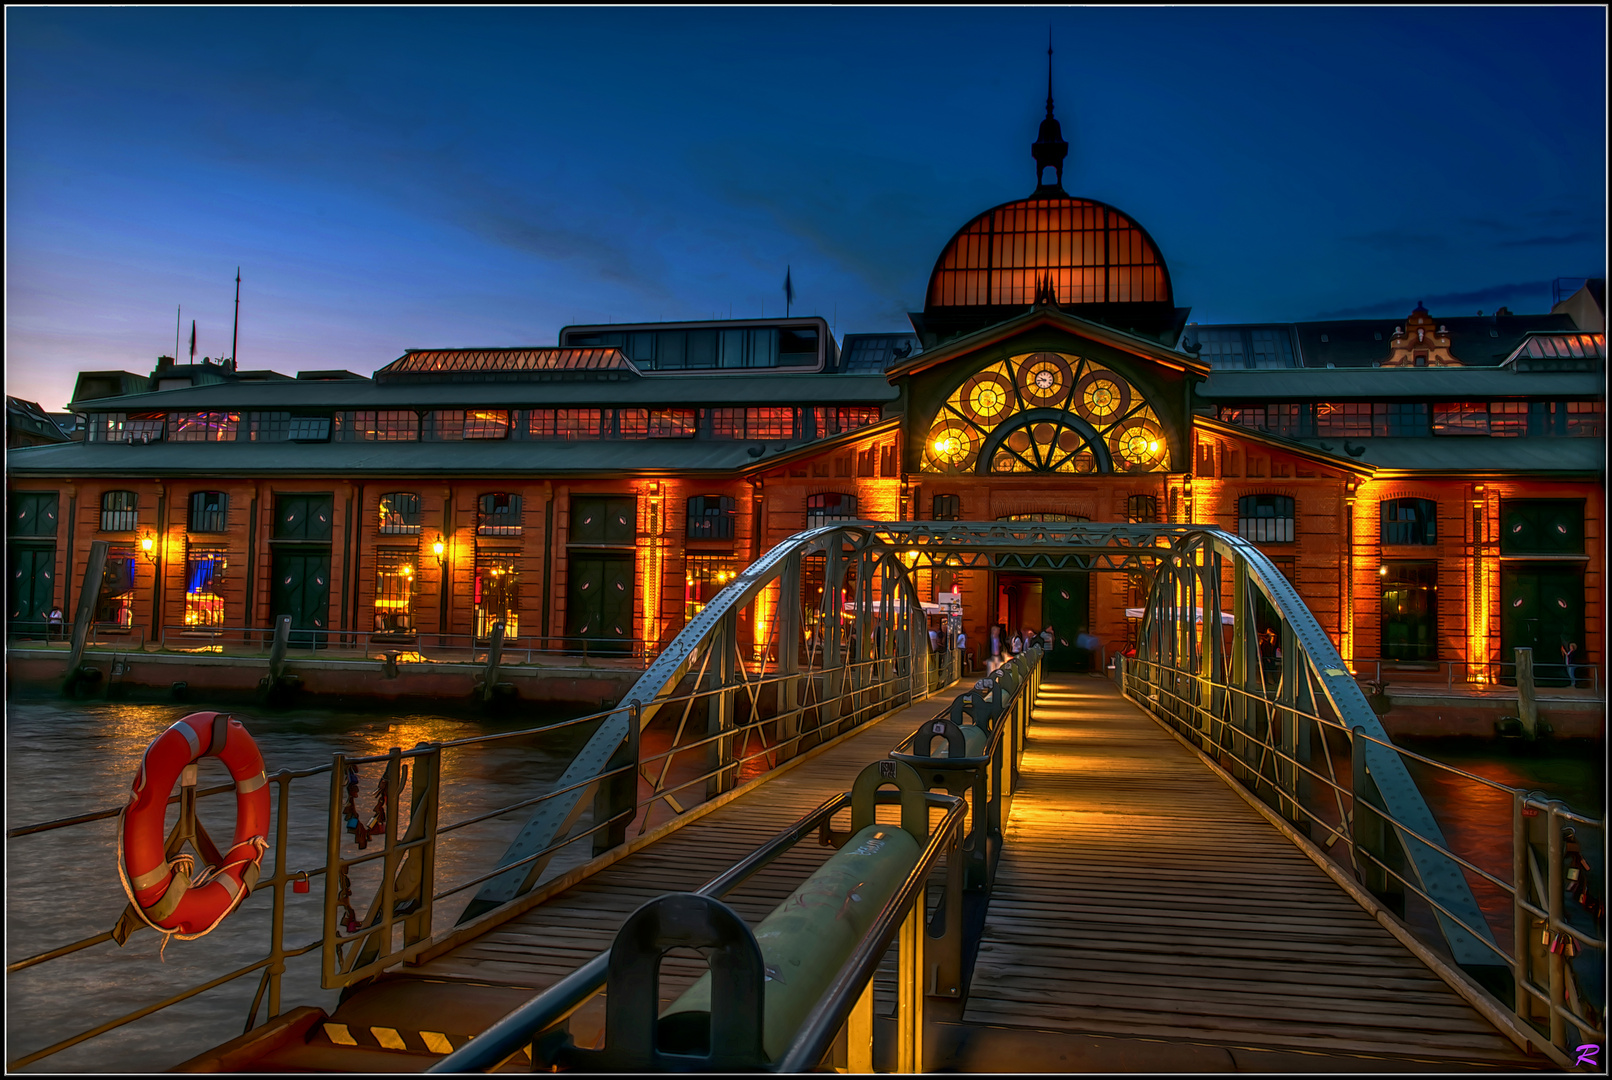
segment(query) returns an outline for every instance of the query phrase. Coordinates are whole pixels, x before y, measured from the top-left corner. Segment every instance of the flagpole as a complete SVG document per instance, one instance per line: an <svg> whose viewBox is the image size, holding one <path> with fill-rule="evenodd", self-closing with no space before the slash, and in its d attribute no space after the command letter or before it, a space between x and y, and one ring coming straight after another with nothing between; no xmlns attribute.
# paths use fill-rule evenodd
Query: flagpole
<svg viewBox="0 0 1612 1080"><path fill-rule="evenodd" d="M176 341L173 355L176 365L179 351L181 328L181 322L182 304L176 307Z"/></svg>
<svg viewBox="0 0 1612 1080"><path fill-rule="evenodd" d="M236 352L238 340L239 307L240 295L240 270L239 265L237 271L236 286L234 328L232 332L232 350L230 359L232 368L236 367Z"/></svg>

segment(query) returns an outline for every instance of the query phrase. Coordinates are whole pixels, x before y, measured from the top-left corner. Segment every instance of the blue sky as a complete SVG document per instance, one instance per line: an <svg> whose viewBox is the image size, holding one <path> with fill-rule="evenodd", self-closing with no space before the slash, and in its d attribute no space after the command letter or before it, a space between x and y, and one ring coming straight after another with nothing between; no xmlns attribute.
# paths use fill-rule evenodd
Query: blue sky
<svg viewBox="0 0 1612 1080"><path fill-rule="evenodd" d="M1177 298L1199 322L1402 316L1421 298L1436 315L1548 310L1552 278L1606 273L1606 12L1602 7L1428 8L268 8L7 8L7 392L61 409L79 369L147 370L174 346L175 306L183 305L183 359L195 318L199 356L228 355L235 267L242 266L241 367L372 371L412 347L552 344L565 323L782 315L784 267L791 266L798 313L824 314L840 333L905 330L941 247L975 213L1033 189L1030 144L1044 109L1046 28L1053 24L1057 112L1071 146L1065 188L1116 206L1149 229L1171 269Z"/></svg>

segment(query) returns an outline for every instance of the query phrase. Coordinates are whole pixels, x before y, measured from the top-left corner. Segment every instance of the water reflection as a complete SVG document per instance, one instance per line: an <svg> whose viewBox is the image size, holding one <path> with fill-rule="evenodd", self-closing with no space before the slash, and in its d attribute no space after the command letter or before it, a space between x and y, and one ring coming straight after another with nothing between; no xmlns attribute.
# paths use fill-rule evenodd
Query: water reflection
<svg viewBox="0 0 1612 1080"><path fill-rule="evenodd" d="M159 960L160 935L142 929L121 949L111 942L7 976L8 1060L260 959L267 952L272 893L266 889L254 894L210 936L193 941L172 940ZM11 701L8 708L8 828L122 805L145 748L163 729L198 706ZM7 963L110 929L126 904L116 872L116 820L107 820L67 830L18 838L7 843ZM236 709L261 749L269 771L327 766L334 751L356 756L556 722L578 713L543 712L495 722L425 713L395 717L306 709L290 716ZM30 1072L162 1070L241 1033L260 976L255 973L30 1066ZM546 790L574 754L590 727L445 752L440 822L458 821ZM437 882L455 882L486 871L524 823L525 812L448 834L438 846ZM324 774L293 782L286 859L292 871L323 864L330 779ZM332 1009L338 992L319 989L318 952L288 961L282 1009L305 1003ZM317 882L309 894L287 893L286 945L310 944L321 935L323 887ZM233 835L234 798L228 793L200 801L197 816L216 840ZM352 875L358 915L364 917L379 873L378 863ZM475 888L445 901L436 913L434 929L450 927ZM553 876L587 858L584 843L558 855L544 876ZM201 762L201 786L228 782L228 774L214 758ZM365 767L360 804L367 816L381 766Z"/></svg>

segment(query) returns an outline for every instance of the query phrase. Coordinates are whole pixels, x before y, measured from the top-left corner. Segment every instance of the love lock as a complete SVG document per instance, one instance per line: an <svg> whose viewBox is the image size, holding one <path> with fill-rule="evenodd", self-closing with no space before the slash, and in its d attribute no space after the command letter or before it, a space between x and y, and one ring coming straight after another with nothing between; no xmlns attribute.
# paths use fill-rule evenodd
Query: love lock
<svg viewBox="0 0 1612 1080"><path fill-rule="evenodd" d="M311 884L307 871L298 871L292 882L292 889L294 893L306 894L310 892Z"/></svg>

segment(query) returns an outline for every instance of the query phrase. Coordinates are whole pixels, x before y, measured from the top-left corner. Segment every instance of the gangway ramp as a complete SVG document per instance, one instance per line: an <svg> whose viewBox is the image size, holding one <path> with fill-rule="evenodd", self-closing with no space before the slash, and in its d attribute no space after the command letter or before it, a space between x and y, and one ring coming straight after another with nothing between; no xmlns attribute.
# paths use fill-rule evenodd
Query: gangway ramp
<svg viewBox="0 0 1612 1080"><path fill-rule="evenodd" d="M966 1025L1227 1046L1462 1064L1551 1067L1542 1057L1526 1057L1187 748L1104 679L1046 674L1041 688L963 1019ZM1336 1058L1336 1069L1354 1071L1345 1058Z"/></svg>
<svg viewBox="0 0 1612 1080"><path fill-rule="evenodd" d="M348 997L303 1040L292 1040L249 1066L254 1071L419 1071L608 948L625 919L642 904L665 893L696 890L834 796L846 791L867 763L883 758L918 726L973 686L973 677L852 730L738 796L567 888L565 877L539 890L553 894L526 912L441 951L420 964L400 967ZM723 899L754 926L834 852L810 839L796 845ZM671 954L661 966L662 1005L676 998L705 970L702 963ZM592 1046L604 1029L602 994L572 1017L569 1030L579 1046ZM894 1008L893 963L889 970L876 979L876 1003L883 1012Z"/></svg>

